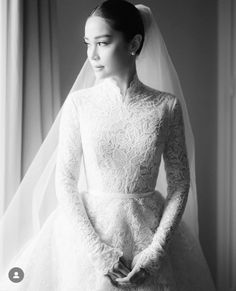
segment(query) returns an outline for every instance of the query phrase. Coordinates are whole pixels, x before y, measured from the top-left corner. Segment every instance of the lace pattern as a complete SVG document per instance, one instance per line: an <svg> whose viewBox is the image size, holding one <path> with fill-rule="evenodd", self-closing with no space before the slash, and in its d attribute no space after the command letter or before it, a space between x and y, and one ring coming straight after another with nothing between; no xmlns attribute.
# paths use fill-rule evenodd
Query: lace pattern
<svg viewBox="0 0 236 291"><path fill-rule="evenodd" d="M80 130L78 119L78 113L72 98L72 96L68 96L64 104L61 117L60 130L55 179L56 192L59 203L60 206L67 215L69 220L73 224L75 232L77 233L79 242L83 241L87 246L91 259L95 265L105 273L117 262L120 256L122 256L123 252L108 245L101 241L93 228L85 210L81 196L77 188L77 184L79 176L79 169L82 153Z"/></svg>
<svg viewBox="0 0 236 291"><path fill-rule="evenodd" d="M131 265L132 257L143 251L142 260L138 263L153 273L159 268L159 258L166 246L169 239L176 228L183 212L187 197L189 184L189 170L187 160L182 113L180 103L176 97L166 92L160 92L145 85L135 76L124 97L114 80L107 79L94 87L78 91L68 96L63 109L60 130L60 137L56 175L56 189L59 202L73 225L79 239L87 245L89 254L93 262L101 267L105 274L116 263L120 256L125 255ZM103 192L141 193L154 191L162 153L164 158L168 183L168 199L164 202L160 195L155 195L151 198L131 198L125 201L100 197L91 199L88 192L83 198L77 187L79 168L82 154L84 155L88 184L90 188ZM110 211L106 210L104 206L109 207Z"/></svg>
<svg viewBox="0 0 236 291"><path fill-rule="evenodd" d="M109 79L91 88L78 91L68 96L63 106L60 127L55 180L56 192L59 207L50 216L37 236L13 263L12 267L19 266L25 271L25 279L17 284L10 281L7 274L0 283L0 290L49 291L77 290L83 291L100 290L113 291L124 290L123 287L114 287L107 276L121 256L130 269L144 268L150 275L144 283L128 290L137 291L190 291L211 291L215 290L207 264L198 242L181 219L187 198L189 183L189 171L188 167L181 107L177 98L169 93L156 91L143 84L135 76L124 97L114 81ZM168 195L165 200L160 192L154 190L162 154L165 162L168 185ZM83 157L88 185L88 191L81 191L77 186L82 156ZM123 195L113 196L115 192ZM148 192L153 192L148 195L141 195Z"/></svg>

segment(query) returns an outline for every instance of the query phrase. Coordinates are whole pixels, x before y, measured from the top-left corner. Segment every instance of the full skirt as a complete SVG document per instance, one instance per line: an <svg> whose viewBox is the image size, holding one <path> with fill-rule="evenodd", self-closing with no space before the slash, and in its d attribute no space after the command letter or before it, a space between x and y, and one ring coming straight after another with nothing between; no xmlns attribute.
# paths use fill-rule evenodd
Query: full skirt
<svg viewBox="0 0 236 291"><path fill-rule="evenodd" d="M59 206L49 216L40 231L23 249L14 259L8 269L19 266L24 272L24 278L21 282L15 283L10 280L7 272L0 280L0 291L116 291L125 289L113 285L108 277L95 268L87 254L88 252L82 241L79 247L75 236L75 232L67 218ZM149 196L141 198L117 199L111 199L95 197L87 192L83 192L83 199L88 215L95 229L103 241L122 249L127 265L131 264L133 256L149 245L160 220L165 199L157 192ZM183 221L181 221L172 238L167 253L160 269L155 276L149 276L143 284L134 288L126 288L125 290L138 291L214 291L215 289L208 266L199 243Z"/></svg>

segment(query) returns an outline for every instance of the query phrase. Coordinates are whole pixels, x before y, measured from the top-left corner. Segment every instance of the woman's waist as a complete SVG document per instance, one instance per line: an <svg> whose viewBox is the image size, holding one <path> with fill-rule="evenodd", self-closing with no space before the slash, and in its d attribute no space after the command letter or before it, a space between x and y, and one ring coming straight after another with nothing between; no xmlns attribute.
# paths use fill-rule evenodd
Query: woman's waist
<svg viewBox="0 0 236 291"><path fill-rule="evenodd" d="M109 198L113 199L114 198L121 199L140 198L149 197L154 194L161 194L160 192L156 190L139 192L130 192L112 191L105 191L97 189L93 189L91 188L87 191L87 195L98 198Z"/></svg>
<svg viewBox="0 0 236 291"><path fill-rule="evenodd" d="M125 225L129 225L132 229L135 225L139 230L141 225L145 225L151 229L155 229L159 223L160 218L162 214L164 202L163 196L157 191L131 193L115 192L98 192L96 189L96 192L84 192L83 201L89 217L93 225L98 228L102 228L105 233L110 229L113 231L121 226L122 229Z"/></svg>

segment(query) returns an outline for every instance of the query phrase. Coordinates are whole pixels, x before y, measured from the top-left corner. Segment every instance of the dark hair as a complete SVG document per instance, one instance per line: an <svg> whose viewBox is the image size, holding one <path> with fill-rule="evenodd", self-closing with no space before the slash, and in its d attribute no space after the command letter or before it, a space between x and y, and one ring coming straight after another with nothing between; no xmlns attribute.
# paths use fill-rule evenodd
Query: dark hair
<svg viewBox="0 0 236 291"><path fill-rule="evenodd" d="M104 18L111 26L115 30L122 32L124 37L127 42L131 41L136 34L140 34L142 36L142 40L139 48L136 53L138 55L140 54L143 44L145 35L144 34L144 27L143 23L142 18L138 9L131 3L127 1L123 0L108 0L94 8L90 14L90 16L98 16Z"/></svg>

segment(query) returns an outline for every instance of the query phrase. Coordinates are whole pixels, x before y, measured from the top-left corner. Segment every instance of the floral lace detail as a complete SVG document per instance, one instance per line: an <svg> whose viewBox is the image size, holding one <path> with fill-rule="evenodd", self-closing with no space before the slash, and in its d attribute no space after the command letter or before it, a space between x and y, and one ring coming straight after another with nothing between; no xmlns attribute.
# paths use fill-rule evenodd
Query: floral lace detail
<svg viewBox="0 0 236 291"><path fill-rule="evenodd" d="M138 99L140 95L139 94L135 94L135 92L137 92L141 89L142 83L140 82L139 81L137 74L135 73L125 93L126 94L123 94L120 88L115 80L111 78L106 78L103 82L103 86L105 85L109 87L113 90L117 92L115 93L119 96L123 103L127 103L127 101L132 100Z"/></svg>
<svg viewBox="0 0 236 291"><path fill-rule="evenodd" d="M159 251L154 250L154 249L149 246L135 256L133 261L134 267L138 269L143 268L150 274L154 276L157 274L160 269L164 254L164 252L162 248L160 247Z"/></svg>
<svg viewBox="0 0 236 291"><path fill-rule="evenodd" d="M88 178L89 189L91 188L107 192L122 192L126 193L147 192L154 190L158 173L159 167L168 129L168 109L174 97L166 93L156 91L142 84L139 80L135 79L130 88L126 103L122 101L119 90L113 81L107 80L103 83L84 91L84 96L78 96L81 104L80 108L81 135L82 135L86 158L86 164L91 163L89 156L93 156L98 172L98 179L92 179L92 174Z"/></svg>
<svg viewBox="0 0 236 291"><path fill-rule="evenodd" d="M122 256L127 266L131 269L144 268L150 275L144 283L136 287L126 289L132 291L190 291L215 291L209 270L199 243L181 220L187 197L189 184L189 172L184 134L184 127L181 107L178 98L168 93L155 90L141 83L136 76L130 84L124 99L116 83L109 79L93 87L74 92L68 96L62 108L55 178L56 193L59 206L49 218L38 235L11 266L21 266L25 273L25 279L17 285L10 281L7 273L0 285L0 290L49 291L62 291L66 290L89 291L94 290L121 291L125 288L112 285L107 275ZM168 186L168 195L166 200L159 191L154 191L162 155L165 163ZM83 157L88 187L88 191L81 191L77 188L82 157ZM114 198L112 192L118 192L128 196L131 192L134 195L124 199ZM138 195L147 192L154 192L144 197ZM96 195L91 195L91 189L97 191Z"/></svg>
<svg viewBox="0 0 236 291"><path fill-rule="evenodd" d="M123 100L120 89L114 80L107 79L91 88L78 91L68 96L63 109L61 122L56 177L57 196L61 206L67 214L78 235L78 239L87 244L90 260L106 274L123 254L127 260L127 264L131 265L133 257L139 253L143 252L142 261L138 262L146 267L150 273L156 273L157 247L161 246L166 250L167 242L176 228L183 212L188 192L189 182L189 173L184 134L184 128L181 107L177 98L169 93L157 91L143 84L135 75L128 88ZM150 195L153 197L137 198L131 198L127 201L119 200L115 202L112 198L95 198L87 193L83 198L78 191L77 185L82 154L83 154L86 168L88 188L103 192L140 193L154 191L159 169L162 153L165 162L168 184L168 200L160 199L161 195Z"/></svg>
<svg viewBox="0 0 236 291"><path fill-rule="evenodd" d="M62 111L60 126L60 130L55 177L56 194L59 202L59 204L68 217L73 226L78 238L78 246L82 240L88 249L92 261L102 272L107 273L107 269L116 263L118 259L123 253L122 251L112 247L101 241L94 229L88 217L80 194L77 188L77 186L79 175L79 170L82 154L82 149L80 131L78 120L78 114L71 95L65 100Z"/></svg>
<svg viewBox="0 0 236 291"><path fill-rule="evenodd" d="M150 259L150 268L156 268L155 263L155 258L161 257L167 248L180 221L187 201L190 182L190 174L187 155L184 132L184 126L181 106L179 100L175 98L172 108L170 118L169 117L168 137L165 143L165 147L163 152L163 156L165 163L165 168L167 176L168 190L168 194L166 200L161 221L153 237L153 241L149 247ZM148 260L145 256L144 261Z"/></svg>

